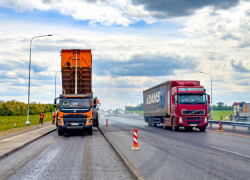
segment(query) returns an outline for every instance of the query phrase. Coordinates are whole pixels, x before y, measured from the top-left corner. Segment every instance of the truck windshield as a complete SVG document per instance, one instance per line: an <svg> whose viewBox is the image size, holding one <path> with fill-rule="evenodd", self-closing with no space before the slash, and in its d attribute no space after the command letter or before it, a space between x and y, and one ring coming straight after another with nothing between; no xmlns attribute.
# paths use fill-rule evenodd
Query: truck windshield
<svg viewBox="0 0 250 180"><path fill-rule="evenodd" d="M204 94L178 94L178 103L181 104L206 104L207 102L207 96Z"/></svg>
<svg viewBox="0 0 250 180"><path fill-rule="evenodd" d="M60 101L60 107L63 108L70 108L75 109L75 108L79 109L86 108L90 108L90 98L62 98Z"/></svg>

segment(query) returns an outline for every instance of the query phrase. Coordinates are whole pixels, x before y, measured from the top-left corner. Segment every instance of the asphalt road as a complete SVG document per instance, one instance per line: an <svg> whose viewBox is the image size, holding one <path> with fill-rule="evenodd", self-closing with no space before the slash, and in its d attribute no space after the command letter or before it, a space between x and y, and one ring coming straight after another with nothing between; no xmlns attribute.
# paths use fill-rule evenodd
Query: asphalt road
<svg viewBox="0 0 250 180"><path fill-rule="evenodd" d="M26 180L30 179L49 180L58 179L63 180L82 179L86 180L99 179L133 179L133 178L128 170L121 161L112 148L100 132L94 127L93 136L76 134L71 135L59 136L57 135L57 131L50 134L38 140L19 150L0 160L0 179L7 179L14 180L19 179Z"/></svg>
<svg viewBox="0 0 250 180"><path fill-rule="evenodd" d="M115 117L106 117L101 119L101 124L100 126L105 133L122 152L126 157L141 174L146 179L200 179L239 179L250 179L250 135L246 133L245 134L228 132L218 133L212 129L205 132L201 132L198 130L194 130L190 132L183 130L176 132L169 130L164 130L161 126L155 127L149 127L144 121ZM134 127L138 129L139 151L132 151L133 143L133 131ZM106 119L108 119L109 127L104 126Z"/></svg>

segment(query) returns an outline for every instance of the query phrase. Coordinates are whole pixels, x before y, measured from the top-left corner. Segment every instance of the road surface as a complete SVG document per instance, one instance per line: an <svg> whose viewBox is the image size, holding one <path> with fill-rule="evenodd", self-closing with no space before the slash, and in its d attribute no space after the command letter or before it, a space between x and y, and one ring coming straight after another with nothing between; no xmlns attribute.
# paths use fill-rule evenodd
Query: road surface
<svg viewBox="0 0 250 180"><path fill-rule="evenodd" d="M46 136L13 153L6 157L0 160L0 179L8 179L13 180L20 179L25 180L31 179L38 180L58 179L62 180L75 179L84 179L88 180L95 179L133 179L133 178L127 168L121 161L112 148L100 132L94 127L93 136L76 134L72 135L58 136L57 131L53 132Z"/></svg>
<svg viewBox="0 0 250 180"><path fill-rule="evenodd" d="M250 179L250 136L246 134L228 133L218 133L212 129L205 132L201 132L197 129L187 133L184 129L176 132L170 130L164 130L162 126L154 127L150 127L142 120L136 120L117 117L101 118L101 124L100 126L105 133L122 152L141 174L146 179L215 179ZM139 151L132 151L133 143L133 131L134 127L138 129ZM109 127L104 126L106 119L108 119Z"/></svg>

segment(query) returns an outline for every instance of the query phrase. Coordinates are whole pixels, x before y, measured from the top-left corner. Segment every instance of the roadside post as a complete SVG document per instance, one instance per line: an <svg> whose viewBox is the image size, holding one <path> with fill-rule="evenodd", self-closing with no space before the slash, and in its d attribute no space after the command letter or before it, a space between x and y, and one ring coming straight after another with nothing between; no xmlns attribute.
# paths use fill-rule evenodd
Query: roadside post
<svg viewBox="0 0 250 180"><path fill-rule="evenodd" d="M248 104L245 104L245 118L247 118L246 116L247 110L248 112L247 105Z"/></svg>
<svg viewBox="0 0 250 180"><path fill-rule="evenodd" d="M226 121L228 121L228 116L226 116Z"/></svg>
<svg viewBox="0 0 250 180"><path fill-rule="evenodd" d="M138 143L138 136L137 129L134 129L133 132L133 142L134 148L133 146L132 150L139 150Z"/></svg>
<svg viewBox="0 0 250 180"><path fill-rule="evenodd" d="M108 119L106 119L106 127L108 127Z"/></svg>
<svg viewBox="0 0 250 180"><path fill-rule="evenodd" d="M222 132L223 131L221 127L221 121L219 121L219 129L216 131Z"/></svg>

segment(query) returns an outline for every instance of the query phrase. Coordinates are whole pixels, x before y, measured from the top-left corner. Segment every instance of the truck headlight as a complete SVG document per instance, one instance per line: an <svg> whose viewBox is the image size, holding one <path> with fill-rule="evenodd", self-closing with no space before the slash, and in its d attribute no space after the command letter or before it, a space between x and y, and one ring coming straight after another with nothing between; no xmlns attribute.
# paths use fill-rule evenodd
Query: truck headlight
<svg viewBox="0 0 250 180"><path fill-rule="evenodd" d="M92 119L90 118L91 119L87 119L86 125L88 125L92 124Z"/></svg>
<svg viewBox="0 0 250 180"><path fill-rule="evenodd" d="M179 117L179 123L183 123L183 121L182 117Z"/></svg>
<svg viewBox="0 0 250 180"><path fill-rule="evenodd" d="M63 125L64 127L64 123L63 120L59 119L58 118L58 123L59 125Z"/></svg>
<svg viewBox="0 0 250 180"><path fill-rule="evenodd" d="M207 117L204 118L204 123L207 123Z"/></svg>

